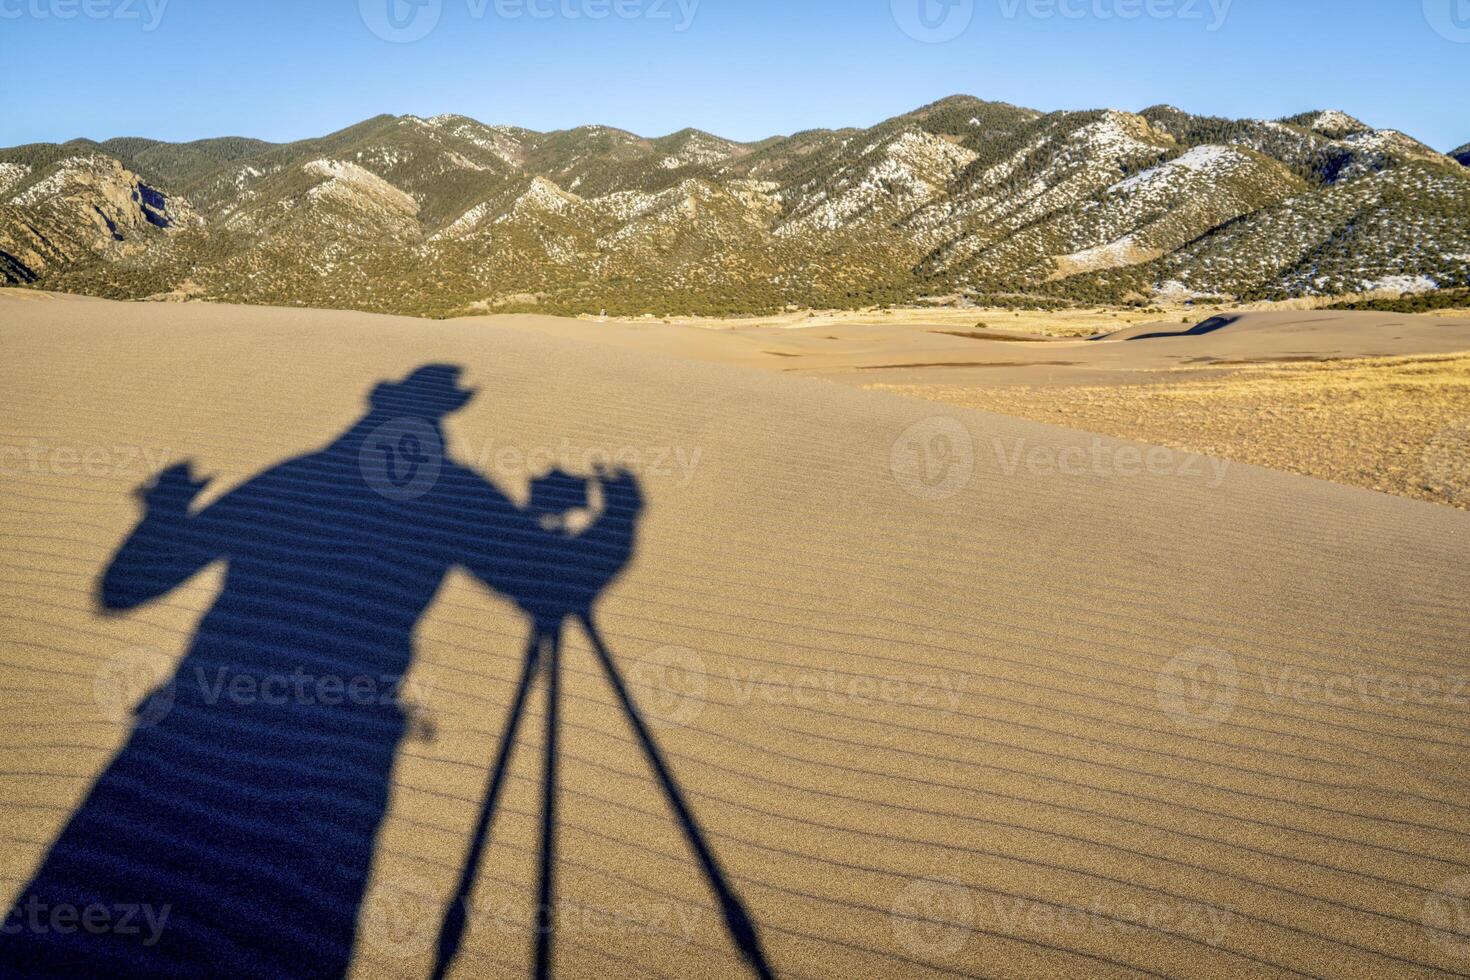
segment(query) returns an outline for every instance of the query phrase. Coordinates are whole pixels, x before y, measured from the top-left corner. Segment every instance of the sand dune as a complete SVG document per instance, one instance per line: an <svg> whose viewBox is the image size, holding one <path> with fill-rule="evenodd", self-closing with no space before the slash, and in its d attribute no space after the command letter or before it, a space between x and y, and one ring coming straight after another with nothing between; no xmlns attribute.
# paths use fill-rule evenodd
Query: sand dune
<svg viewBox="0 0 1470 980"><path fill-rule="evenodd" d="M1164 322L1139 323L1089 339L1050 338L1015 330L1013 340L993 339L1006 333L1006 320L985 313L987 328L979 330L949 322L847 323L795 326L741 325L725 328L692 330L680 323L596 321L527 316L482 318L487 327L527 330L632 349L834 380L849 384L1054 385L1138 383L1157 379L1161 372L1215 371L1256 361L1358 358L1450 353L1470 350L1470 319L1361 312L1283 310L1233 313Z"/></svg>
<svg viewBox="0 0 1470 980"><path fill-rule="evenodd" d="M480 395L446 422L452 455L524 502L529 471L556 459L583 473L600 456L638 470L648 501L631 566L600 603L596 617L781 977L1253 976L1412 977L1470 971L1470 940L1455 913L1470 890L1469 514L1298 477L1007 418L711 362L725 357L640 340L588 343L594 323L414 320L332 312L0 298L0 611L7 724L0 739L0 869L9 897L20 895L70 816L130 733L137 676L167 677L223 585L219 566L124 615L96 609L97 579L140 516L133 490L165 465L187 459L213 478L204 505L282 461L328 444L360 417L372 387L430 363L460 364ZM417 626L406 694L417 722L397 753L351 971L358 977L427 977L439 917L465 851L527 636L522 615L461 571L452 573ZM567 632L563 713L559 975L737 976L742 968L696 867L581 632ZM525 976L535 889L541 699L537 694L486 863L458 976ZM1233 356L1233 327L1186 339L1033 345L933 336L945 359L1074 361L1101 369L1127 349L1160 344L1159 362ZM1361 340L1465 349L1463 322ZM867 366L857 330L828 364L833 375ZM317 926L280 915L259 939L271 942ZM341 802L328 795L303 803L302 820L326 819ZM742 364L766 344L736 335ZM1280 343L1310 354L1309 333Z"/></svg>

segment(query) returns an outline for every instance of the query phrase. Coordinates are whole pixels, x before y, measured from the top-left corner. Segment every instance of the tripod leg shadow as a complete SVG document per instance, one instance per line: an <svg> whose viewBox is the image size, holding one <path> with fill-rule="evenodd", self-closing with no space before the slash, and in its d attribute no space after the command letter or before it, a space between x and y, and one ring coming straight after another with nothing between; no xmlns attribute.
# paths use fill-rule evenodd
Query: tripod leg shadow
<svg viewBox="0 0 1470 980"><path fill-rule="evenodd" d="M561 633L559 628L549 635L546 645L547 661L547 694L543 773L543 793L540 860L540 886L536 915L535 980L549 980L551 975L552 941L555 900L554 876L555 870L555 841L560 690L559 668Z"/></svg>
<svg viewBox="0 0 1470 980"><path fill-rule="evenodd" d="M468 905L512 753L512 748L528 694L545 655L548 678L547 723L543 777L539 891L535 951L535 977L540 980L551 977L554 930L554 880L561 629L534 628L527 651L526 662L507 722L478 823L456 893L448 905L440 935L433 978L443 980L461 948L468 917ZM755 924L724 873L650 729L637 708L615 661L590 616L584 612L575 617L589 638L598 659L719 904L729 934L754 974L762 980L775 978Z"/></svg>
<svg viewBox="0 0 1470 980"><path fill-rule="evenodd" d="M491 775L477 825L456 892L448 904L438 940L436 960L432 976L437 980L442 980L459 952L468 920L468 905L482 856L489 839L489 835L513 752L516 732L520 723L528 696L538 669L545 638L539 628L532 631L525 657L525 663L499 746L497 759Z"/></svg>
<svg viewBox="0 0 1470 980"><path fill-rule="evenodd" d="M665 760L662 752L638 710L612 656L590 616L583 614L579 619L666 795L720 905L729 933L753 972L763 980L774 977L756 928L742 902L731 886Z"/></svg>

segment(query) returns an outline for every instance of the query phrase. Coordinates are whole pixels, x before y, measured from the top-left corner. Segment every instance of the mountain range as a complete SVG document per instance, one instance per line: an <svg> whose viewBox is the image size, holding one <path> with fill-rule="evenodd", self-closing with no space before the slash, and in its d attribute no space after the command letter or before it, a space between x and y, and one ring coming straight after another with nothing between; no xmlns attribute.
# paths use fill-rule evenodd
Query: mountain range
<svg viewBox="0 0 1470 980"><path fill-rule="evenodd" d="M0 149L0 281L114 297L302 305L441 316L475 311L750 314L789 307L847 308L929 301L1008 305L1153 302L1192 298L1266 299L1393 289L1410 291L1470 285L1470 146L1445 155L1395 130L1376 130L1339 111L1318 111L1275 121L1204 118L1169 107L1048 113L958 95L866 129L816 130L744 144L691 129L653 140L602 125L545 133L454 116L380 116L324 137L283 144L233 137L178 144L134 137Z"/></svg>

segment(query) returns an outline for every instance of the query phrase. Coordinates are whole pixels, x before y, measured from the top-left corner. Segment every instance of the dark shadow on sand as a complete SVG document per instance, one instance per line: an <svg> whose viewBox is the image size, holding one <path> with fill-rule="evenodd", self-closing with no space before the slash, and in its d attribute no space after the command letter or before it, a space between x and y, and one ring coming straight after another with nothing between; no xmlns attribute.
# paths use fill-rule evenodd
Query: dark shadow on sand
<svg viewBox="0 0 1470 980"><path fill-rule="evenodd" d="M413 659L413 631L449 571L460 567L525 610L532 639L517 704L544 671L555 703L555 644L564 620L575 619L593 635L599 658L621 697L723 906L738 905L591 624L594 600L630 561L643 497L632 474L600 474L589 482L559 473L539 485L531 506L520 510L496 486L446 455L442 420L472 399L454 366L431 366L372 391L369 411L328 446L265 471L201 509L192 506L207 482L195 480L189 463L173 466L142 492L145 515L101 576L98 601L111 613L131 610L162 596L213 563L226 563L225 582L174 673L138 706L131 736L84 798L7 916L0 940L0 977L342 977L349 967L378 832L388 808L393 758L411 726L398 691ZM542 898L553 889L556 739L547 739ZM594 523L579 535L561 530L552 513L584 505L591 485L602 500ZM495 800L490 798L473 841L476 849L487 840ZM109 911L105 929L80 924L89 907ZM765 964L752 926L741 947ZM509 747L502 747L491 785L502 779ZM57 909L71 909L72 928L56 928ZM551 933L546 930L541 961L549 972ZM440 960L452 961L457 939Z"/></svg>
<svg viewBox="0 0 1470 980"><path fill-rule="evenodd" d="M1185 330L1177 331L1163 331L1137 335L1127 339L1131 341L1198 336L1207 335L1230 325L1239 320L1238 316L1228 315L1224 316L1215 316L1201 322Z"/></svg>

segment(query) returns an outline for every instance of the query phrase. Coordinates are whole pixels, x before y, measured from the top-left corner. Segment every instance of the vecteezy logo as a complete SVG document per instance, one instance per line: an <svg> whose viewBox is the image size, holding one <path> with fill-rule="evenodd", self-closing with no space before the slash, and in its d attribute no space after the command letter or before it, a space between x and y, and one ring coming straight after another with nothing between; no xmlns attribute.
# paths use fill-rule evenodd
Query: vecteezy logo
<svg viewBox="0 0 1470 980"><path fill-rule="evenodd" d="M1455 43L1470 44L1470 0L1423 0L1424 15L1432 28L1443 37Z"/></svg>
<svg viewBox="0 0 1470 980"><path fill-rule="evenodd" d="M936 416L909 427L893 444L890 462L890 469L896 481L906 492L920 499L938 501L950 498L962 492L970 484L974 470L974 443L969 431L958 419Z"/></svg>
<svg viewBox="0 0 1470 980"><path fill-rule="evenodd" d="M1430 936L1432 942L1456 958L1470 962L1470 875L1463 875L1449 881L1425 901L1422 921Z"/></svg>
<svg viewBox="0 0 1470 980"><path fill-rule="evenodd" d="M1239 698L1240 676L1234 657L1225 652L1204 648L1196 648L1169 661L1158 674L1156 681L1156 697L1160 709L1180 726L1205 730L1217 727L1232 716Z"/></svg>
<svg viewBox="0 0 1470 980"><path fill-rule="evenodd" d="M891 7L894 20L905 33L916 40L926 43L942 43L955 39L967 30L975 15L975 0L891 0Z"/></svg>
<svg viewBox="0 0 1470 980"><path fill-rule="evenodd" d="M363 926L373 945L394 959L410 959L427 952L432 946L437 933L438 915L442 908L442 901L433 886L424 879L408 876L382 882L374 890L362 911Z"/></svg>
<svg viewBox="0 0 1470 980"><path fill-rule="evenodd" d="M897 898L892 907L891 922L899 942L917 956L947 959L956 955L969 943L973 930L974 902L971 890L956 878L935 878L911 882Z"/></svg>
<svg viewBox="0 0 1470 980"><path fill-rule="evenodd" d="M172 710L176 697L176 685L172 676L174 665L171 657L159 650L147 647L134 647L122 651L104 663L94 678L94 699L106 719L120 723L131 722L136 729L150 728L160 723Z"/></svg>
<svg viewBox="0 0 1470 980"><path fill-rule="evenodd" d="M667 646L658 649L633 665L629 672L631 682L638 694L640 707L648 717L668 727L679 727L693 722L703 710L708 694L707 668L703 658L697 651L675 646Z"/></svg>
<svg viewBox="0 0 1470 980"><path fill-rule="evenodd" d="M443 446L437 430L426 422L416 419L397 419L377 427L365 439L359 453L359 466L364 479L374 491L391 500L404 501L416 499L427 493L435 484L442 468Z"/></svg>
<svg viewBox="0 0 1470 980"><path fill-rule="evenodd" d="M381 39L393 43L409 43L422 39L436 28L442 13L442 0L359 0L360 13L364 23L372 33Z"/></svg>

